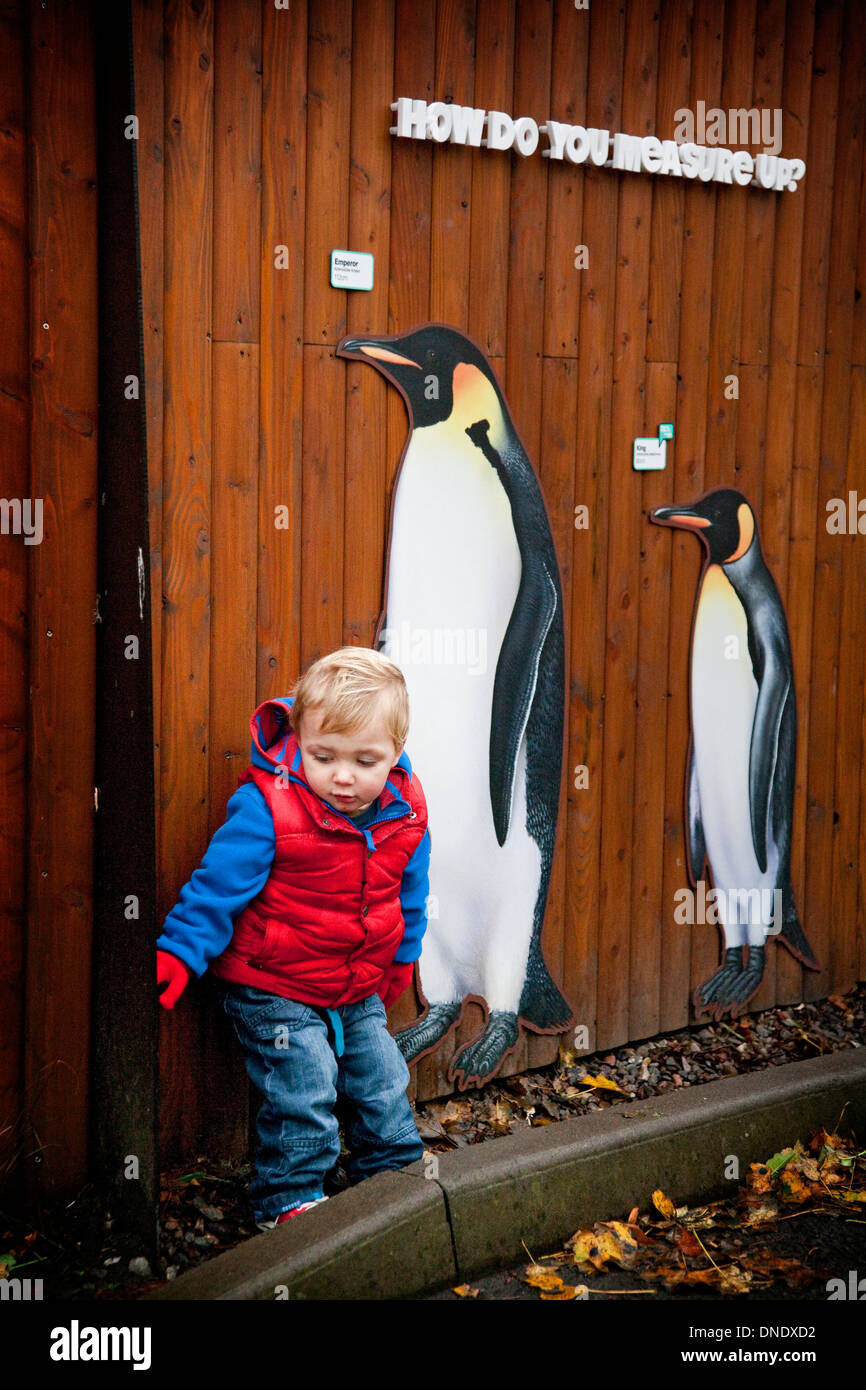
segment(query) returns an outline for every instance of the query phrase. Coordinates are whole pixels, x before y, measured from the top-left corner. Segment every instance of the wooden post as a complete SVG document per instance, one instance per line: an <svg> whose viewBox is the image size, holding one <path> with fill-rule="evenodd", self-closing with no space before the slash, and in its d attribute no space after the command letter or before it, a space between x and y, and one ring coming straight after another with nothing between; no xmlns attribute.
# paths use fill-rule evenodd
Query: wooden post
<svg viewBox="0 0 866 1390"><path fill-rule="evenodd" d="M142 325L140 306L140 252L135 191L137 159L130 9L126 4L106 9L95 29L98 149L99 398L98 626L97 630L93 989L90 1161L92 1175L104 1183L115 1224L139 1236L143 1252L155 1262L159 1165L157 1151L157 1001L155 981L156 894L147 473Z"/></svg>

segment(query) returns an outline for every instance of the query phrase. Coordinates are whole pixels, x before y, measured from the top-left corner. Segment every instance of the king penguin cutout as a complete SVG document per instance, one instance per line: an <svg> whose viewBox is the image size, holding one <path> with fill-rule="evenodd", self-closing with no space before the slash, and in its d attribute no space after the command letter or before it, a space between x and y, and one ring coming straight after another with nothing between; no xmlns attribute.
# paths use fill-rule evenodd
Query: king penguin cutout
<svg viewBox="0 0 866 1390"><path fill-rule="evenodd" d="M561 1033L574 1018L542 959L541 935L554 847L561 774L564 692L563 608L554 545L539 485L488 361L476 344L451 326L430 323L397 337L344 337L337 355L370 363L401 391L411 427L392 492L384 603L373 643L403 671L410 698L412 760L422 777L429 810L431 853L428 924L417 972L424 1011L413 1025L394 1035L407 1063L435 1049L458 1023L469 998L485 1010L483 1030L452 1056L447 1076L460 1090L489 1080L520 1041L520 1023L538 1033Z"/></svg>
<svg viewBox="0 0 866 1390"><path fill-rule="evenodd" d="M718 1017L739 1012L758 989L765 969L765 938L773 934L809 969L819 968L797 914L790 873L796 746L795 688L790 639L780 596L763 556L754 513L742 493L724 487L708 493L693 505L661 507L650 513L654 523L694 531L707 549L693 617L691 652L691 735L685 791L687 861L692 885L696 888L708 861L725 940L724 960L717 972L694 992L695 1008Z"/></svg>

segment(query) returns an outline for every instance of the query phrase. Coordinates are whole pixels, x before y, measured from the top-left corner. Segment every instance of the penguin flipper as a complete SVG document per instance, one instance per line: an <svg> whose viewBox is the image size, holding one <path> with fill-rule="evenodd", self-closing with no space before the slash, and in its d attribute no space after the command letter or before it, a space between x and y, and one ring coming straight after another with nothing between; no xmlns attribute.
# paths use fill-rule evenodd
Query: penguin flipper
<svg viewBox="0 0 866 1390"><path fill-rule="evenodd" d="M518 755L528 719L536 686L541 653L559 602L556 582L542 559L530 555L524 558L520 586L500 652L494 682L489 753L490 763L490 794L495 831L500 847L504 844L509 828Z"/></svg>
<svg viewBox="0 0 866 1390"><path fill-rule="evenodd" d="M791 688L791 677L780 668L775 668L771 658L765 664L762 672L755 671L759 687L753 722L750 753L749 780L752 839L759 868L763 874L767 866L767 832L768 810L773 798L773 786L779 762L779 741L782 719Z"/></svg>
<svg viewBox="0 0 866 1390"><path fill-rule="evenodd" d="M688 822L686 844L690 872L693 884L697 884L702 877L706 859L706 847L701 808L694 747L693 741L690 747L688 767L687 802Z"/></svg>

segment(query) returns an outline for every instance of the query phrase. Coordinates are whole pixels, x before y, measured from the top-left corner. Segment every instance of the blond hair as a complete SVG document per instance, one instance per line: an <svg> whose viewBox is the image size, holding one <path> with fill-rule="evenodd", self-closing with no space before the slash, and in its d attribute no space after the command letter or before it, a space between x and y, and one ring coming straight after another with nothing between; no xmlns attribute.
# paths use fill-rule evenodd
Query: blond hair
<svg viewBox="0 0 866 1390"><path fill-rule="evenodd" d="M384 718L385 726L398 751L404 746L409 726L409 710L408 693L402 673L396 665L373 649L348 645L315 661L295 684L291 693L295 697L290 713L291 726L297 734L305 712L312 709L321 710L321 731L349 735L381 714Z"/></svg>

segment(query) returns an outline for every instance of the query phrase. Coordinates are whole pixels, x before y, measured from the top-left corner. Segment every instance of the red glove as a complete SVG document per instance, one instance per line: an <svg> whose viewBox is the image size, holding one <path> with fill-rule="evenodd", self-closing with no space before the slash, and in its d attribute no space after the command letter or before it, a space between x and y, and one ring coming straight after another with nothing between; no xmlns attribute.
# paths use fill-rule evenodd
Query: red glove
<svg viewBox="0 0 866 1390"><path fill-rule="evenodd" d="M403 994L412 981L414 962L404 962L394 961L384 974L377 992L380 996L386 1010Z"/></svg>
<svg viewBox="0 0 866 1390"><path fill-rule="evenodd" d="M188 983L190 972L187 966L177 957L170 953L157 949L157 981L158 985L168 980L168 987L160 996L160 1004L167 1009L173 1009L176 1002Z"/></svg>

